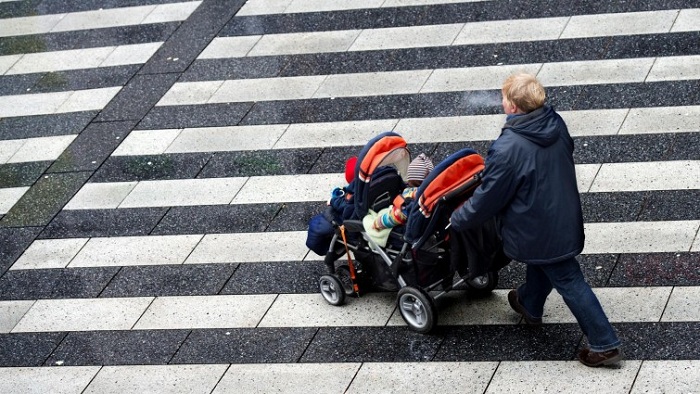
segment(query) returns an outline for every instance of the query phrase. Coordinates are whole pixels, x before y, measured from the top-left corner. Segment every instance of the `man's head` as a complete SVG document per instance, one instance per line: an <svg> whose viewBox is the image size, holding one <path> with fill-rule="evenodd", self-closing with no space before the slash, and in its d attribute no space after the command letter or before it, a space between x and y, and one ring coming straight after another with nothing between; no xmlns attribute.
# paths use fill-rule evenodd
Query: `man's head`
<svg viewBox="0 0 700 394"><path fill-rule="evenodd" d="M505 114L517 114L528 113L543 106L546 97L544 88L533 74L522 73L512 75L505 80L502 89L502 94L503 98L502 103Z"/></svg>

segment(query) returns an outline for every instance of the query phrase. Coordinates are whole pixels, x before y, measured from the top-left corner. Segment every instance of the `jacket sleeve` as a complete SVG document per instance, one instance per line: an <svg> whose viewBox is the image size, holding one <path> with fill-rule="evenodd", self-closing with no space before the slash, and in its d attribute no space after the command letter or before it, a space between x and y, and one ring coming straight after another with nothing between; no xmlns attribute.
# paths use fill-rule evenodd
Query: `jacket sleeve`
<svg viewBox="0 0 700 394"><path fill-rule="evenodd" d="M493 217L506 206L516 193L518 185L518 180L513 165L506 160L499 152L491 150L487 156L481 185L477 187L472 197L451 214L451 224L454 230L459 231L465 229L478 227L484 222Z"/></svg>

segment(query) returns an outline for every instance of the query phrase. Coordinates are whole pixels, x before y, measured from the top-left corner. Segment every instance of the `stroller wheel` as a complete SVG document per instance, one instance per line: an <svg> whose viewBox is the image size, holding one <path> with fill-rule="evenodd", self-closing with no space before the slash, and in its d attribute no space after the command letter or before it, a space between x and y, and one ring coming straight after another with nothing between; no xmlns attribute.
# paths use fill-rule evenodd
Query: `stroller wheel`
<svg viewBox="0 0 700 394"><path fill-rule="evenodd" d="M345 265L340 265L334 270L338 278L339 278L344 290L346 296L355 297L357 296L353 288L353 283L351 279L349 266Z"/></svg>
<svg viewBox="0 0 700 394"><path fill-rule="evenodd" d="M319 285L320 291L325 300L330 304L335 306L339 306L345 303L345 293L343 285L339 279L334 275L322 275L319 281Z"/></svg>
<svg viewBox="0 0 700 394"><path fill-rule="evenodd" d="M437 323L437 314L435 305L431 296L422 289L409 286L400 289L397 300L397 305L401 315L408 325L411 330L421 333L429 333Z"/></svg>
<svg viewBox="0 0 700 394"><path fill-rule="evenodd" d="M485 296L491 293L496 287L498 283L499 276L497 271L491 271L484 275L471 279L466 282L469 288L469 294L479 297Z"/></svg>

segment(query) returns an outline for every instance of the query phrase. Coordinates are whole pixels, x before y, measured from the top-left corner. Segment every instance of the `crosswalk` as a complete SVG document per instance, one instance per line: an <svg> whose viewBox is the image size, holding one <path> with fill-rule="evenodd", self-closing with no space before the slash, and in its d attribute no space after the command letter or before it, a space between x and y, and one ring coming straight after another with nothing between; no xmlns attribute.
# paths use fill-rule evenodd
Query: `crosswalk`
<svg viewBox="0 0 700 394"><path fill-rule="evenodd" d="M478 393L597 391L619 393L699 393L700 277L700 7L696 0L621 2L418 0L120 0L108 2L0 0L0 392L123 393L395 393L444 391ZM321 258L305 247L307 220L322 209L332 189L343 184L343 163L378 132L393 130L405 136L413 153L426 152L436 163L466 145L485 153L504 121L500 106L500 81L516 70L537 74L574 137L577 178L584 211L586 246L580 258L583 270L623 342L626 360L618 369L588 369L575 361L575 352L587 342L558 294L550 294L542 327L525 326L507 304L507 292L524 279L524 266L515 262L502 270L499 285L490 297L474 298L459 288L439 300L438 330L429 336L410 332L395 309L395 293L370 293L339 308L328 305L318 293L317 279L326 270Z"/></svg>

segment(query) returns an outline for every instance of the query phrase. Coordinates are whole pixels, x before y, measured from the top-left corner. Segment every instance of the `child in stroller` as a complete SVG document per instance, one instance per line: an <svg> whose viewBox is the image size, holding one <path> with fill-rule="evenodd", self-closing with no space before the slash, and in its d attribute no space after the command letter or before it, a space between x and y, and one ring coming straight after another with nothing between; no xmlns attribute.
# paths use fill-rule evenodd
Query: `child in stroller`
<svg viewBox="0 0 700 394"><path fill-rule="evenodd" d="M369 214L387 208L404 189L410 155L405 139L393 132L385 132L370 140L359 154L355 170L353 205L354 210L351 215L333 223L335 231L324 259L329 272L320 278L319 285L322 296L332 305L342 305L348 297L372 290L398 291L397 306L403 318L411 330L423 333L431 331L437 323L435 300L463 282L477 294L488 294L497 286L498 276L497 269L474 270L486 272L478 276L470 275L471 263L450 254L458 237L450 233L449 220L451 212L468 198L480 182L480 174L484 167L483 157L471 149L462 149L441 162L427 177L415 193L415 199L408 204L406 225L392 228L384 245L380 245L369 235L362 220ZM430 291L442 290L433 296ZM459 278L455 281L456 272Z"/></svg>

